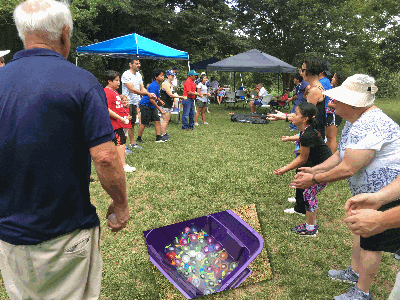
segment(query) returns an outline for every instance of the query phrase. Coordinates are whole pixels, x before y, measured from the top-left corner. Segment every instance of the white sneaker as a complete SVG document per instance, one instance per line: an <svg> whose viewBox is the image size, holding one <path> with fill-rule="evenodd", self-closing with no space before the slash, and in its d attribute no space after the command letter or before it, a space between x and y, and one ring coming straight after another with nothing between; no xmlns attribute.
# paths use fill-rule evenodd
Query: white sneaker
<svg viewBox="0 0 400 300"><path fill-rule="evenodd" d="M289 199L288 197L288 202L289 202L293 203L296 202L296 198L294 197L290 197Z"/></svg>
<svg viewBox="0 0 400 300"><path fill-rule="evenodd" d="M205 125L210 125L206 122L202 123Z"/></svg>
<svg viewBox="0 0 400 300"><path fill-rule="evenodd" d="M199 126L199 123L194 123L195 126Z"/></svg>
<svg viewBox="0 0 400 300"><path fill-rule="evenodd" d="M136 171L136 168L134 167L132 167L127 164L124 166L124 171L127 172L132 172Z"/></svg>
<svg viewBox="0 0 400 300"><path fill-rule="evenodd" d="M285 213L293 214L295 213L301 215L306 215L295 211L294 207L291 208L287 209L284 210Z"/></svg>

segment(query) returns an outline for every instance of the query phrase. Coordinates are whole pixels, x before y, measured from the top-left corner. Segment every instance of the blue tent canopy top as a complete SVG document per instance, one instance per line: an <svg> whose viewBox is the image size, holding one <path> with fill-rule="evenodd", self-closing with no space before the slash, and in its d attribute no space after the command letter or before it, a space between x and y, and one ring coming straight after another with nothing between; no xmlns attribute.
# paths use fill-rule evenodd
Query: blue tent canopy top
<svg viewBox="0 0 400 300"><path fill-rule="evenodd" d="M139 35L135 33L116 38L93 44L85 47L77 47L77 56L94 54L104 56L128 58L134 56L141 58L176 60L189 60L189 56L187 52L177 50L152 40Z"/></svg>

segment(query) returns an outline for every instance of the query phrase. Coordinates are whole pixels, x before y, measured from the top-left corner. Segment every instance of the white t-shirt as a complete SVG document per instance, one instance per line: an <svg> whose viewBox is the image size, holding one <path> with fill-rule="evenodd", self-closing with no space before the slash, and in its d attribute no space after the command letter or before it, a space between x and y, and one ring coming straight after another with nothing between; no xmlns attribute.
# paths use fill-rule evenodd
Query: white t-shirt
<svg viewBox="0 0 400 300"><path fill-rule="evenodd" d="M121 78L122 88L122 94L127 96L129 100L129 104L137 105L140 103L141 97L140 95L130 92L130 90L126 87L125 83L131 83L133 84L135 89L140 90L140 87L143 82L141 74L137 71L134 75L130 70L128 70L123 73Z"/></svg>
<svg viewBox="0 0 400 300"><path fill-rule="evenodd" d="M202 84L201 81L197 86L197 88L200 88L200 93L206 94L208 90L208 86L207 88L206 84ZM198 95L197 98L197 99L203 102L207 102L207 96L205 96L202 98L201 99Z"/></svg>
<svg viewBox="0 0 400 300"><path fill-rule="evenodd" d="M360 118L353 123L347 121L343 129L338 148L341 162L343 160L345 149L375 150L375 154L371 162L366 166L360 169L358 172L348 179L348 183L351 193L355 195L362 193L374 193L390 183L400 174L400 126L396 123L379 109L373 109L362 114Z"/></svg>
<svg viewBox="0 0 400 300"><path fill-rule="evenodd" d="M262 86L259 92L259 97L262 97L268 94L267 90L263 87Z"/></svg>

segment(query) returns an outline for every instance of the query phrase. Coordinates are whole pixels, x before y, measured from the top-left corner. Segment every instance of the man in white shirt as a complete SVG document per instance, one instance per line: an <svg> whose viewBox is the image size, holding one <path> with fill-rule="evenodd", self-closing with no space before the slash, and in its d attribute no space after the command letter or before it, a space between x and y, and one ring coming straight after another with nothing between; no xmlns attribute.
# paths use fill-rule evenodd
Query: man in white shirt
<svg viewBox="0 0 400 300"><path fill-rule="evenodd" d="M266 105L269 103L262 101L263 97L264 96L268 94L267 90L262 86L262 83L259 83L256 87L256 88L258 91L258 96L254 98L255 100L250 101L251 114L256 113L256 106L259 106Z"/></svg>
<svg viewBox="0 0 400 300"><path fill-rule="evenodd" d="M129 69L123 73L121 78L122 86L122 94L127 96L129 100L129 110L132 117L131 121L132 127L128 132L130 143L129 147L127 146L128 150L131 150L132 148L141 149L143 148L135 143L134 134L134 128L136 121L136 117L140 112L138 106L140 102L141 98L140 96L146 95L152 98L156 97L153 93L149 93L145 88L143 84L143 80L141 75L139 71L140 66L140 61L137 59L132 59L129 63Z"/></svg>

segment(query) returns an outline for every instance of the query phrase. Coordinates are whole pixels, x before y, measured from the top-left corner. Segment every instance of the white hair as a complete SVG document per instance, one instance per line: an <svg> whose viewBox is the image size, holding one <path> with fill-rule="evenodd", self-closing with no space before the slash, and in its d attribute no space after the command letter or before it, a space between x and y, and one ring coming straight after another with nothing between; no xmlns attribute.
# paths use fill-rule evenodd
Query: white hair
<svg viewBox="0 0 400 300"><path fill-rule="evenodd" d="M70 34L72 33L73 25L72 18L67 1L41 0L27 0L18 5L14 11L14 20L21 40L25 43L25 39L28 32L39 32L43 34L51 41L56 41L61 37L62 29L66 26L70 26Z"/></svg>

